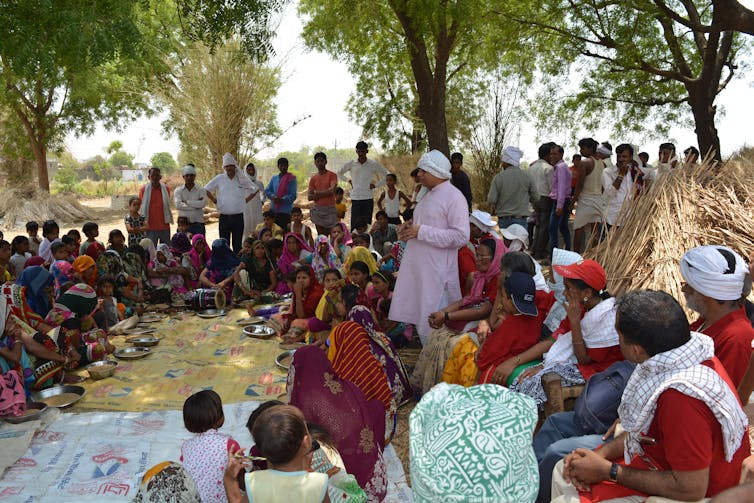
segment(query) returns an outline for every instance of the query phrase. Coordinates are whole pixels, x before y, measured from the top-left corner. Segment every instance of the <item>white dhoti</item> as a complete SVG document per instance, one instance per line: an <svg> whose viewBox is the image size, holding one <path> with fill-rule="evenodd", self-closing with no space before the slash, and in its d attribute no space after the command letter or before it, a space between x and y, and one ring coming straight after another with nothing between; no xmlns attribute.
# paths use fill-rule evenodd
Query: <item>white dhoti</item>
<svg viewBox="0 0 754 503"><path fill-rule="evenodd" d="M575 217L573 223L574 229L579 229L590 223L597 223L603 220L605 201L601 194L582 194L579 197L576 208Z"/></svg>

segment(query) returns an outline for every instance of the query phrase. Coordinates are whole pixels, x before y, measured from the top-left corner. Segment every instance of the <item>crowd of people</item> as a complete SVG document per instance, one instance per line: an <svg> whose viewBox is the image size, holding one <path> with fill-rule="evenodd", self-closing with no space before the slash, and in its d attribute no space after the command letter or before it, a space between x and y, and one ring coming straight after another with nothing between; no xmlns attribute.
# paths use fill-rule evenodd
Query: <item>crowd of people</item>
<svg viewBox="0 0 754 503"><path fill-rule="evenodd" d="M449 158L435 149L421 156L411 176L418 183L410 196L399 190L397 177L368 156L368 144L356 144L357 158L335 173L327 169L327 155L317 152L307 193L314 233L296 202L297 184L284 157L277 161L279 171L265 187L251 162L242 173L231 153L223 157L223 172L201 187L192 164L181 169L185 184L171 193L155 167L124 218L125 231L111 230L106 247L94 222L62 235L55 221L27 223L27 234L0 243L0 272L4 277L0 324L5 328L0 343L0 415L19 414L30 391L77 378L64 372L106 357L115 350L107 330L130 314L140 314L148 303L179 303L197 289L221 290L236 304L290 294L291 306L268 322L287 343L299 343L288 374L288 403L263 402L250 417L248 427L255 443L247 456L236 441L218 431L223 423L221 397L204 390L186 399L183 422L194 436L183 444L180 463L160 463L144 475L137 501L151 501L180 487L187 501L382 501L388 488L383 450L397 432L397 409L415 397L419 402L411 418L411 475L417 494L430 499L464 500L472 492L479 501L642 501L651 495L686 502L715 496L737 484L750 452L744 410L754 387L752 307L746 300L751 291L751 273L743 257L722 243L691 248L679 262L686 305L699 315L690 325L679 302L662 291L636 291L612 298L603 265L581 257L584 246L621 222L626 204L676 169L690 169L695 151L680 163L671 144L662 144L656 168L629 144L618 145L615 165L610 145L587 138L580 141L581 158L568 168L562 147L550 142L539 147L539 159L522 171L520 149L507 147L487 196L498 217L473 209L471 187L459 152ZM535 435L522 444L514 434L532 430L548 398L542 377L557 375L563 387L596 383L627 365L626 380L610 392L615 404L599 413L618 420L618 428L585 420L579 410L550 415ZM493 446L474 443L484 417L493 423L506 416ZM218 207L220 238L208 243L204 218L208 199ZM408 373L397 350L406 344L422 348L416 365ZM350 186L351 226L344 222L347 206L339 179ZM178 211L177 230L171 236L172 206ZM568 228L575 204L573 244ZM55 341L47 334L60 327Z"/></svg>

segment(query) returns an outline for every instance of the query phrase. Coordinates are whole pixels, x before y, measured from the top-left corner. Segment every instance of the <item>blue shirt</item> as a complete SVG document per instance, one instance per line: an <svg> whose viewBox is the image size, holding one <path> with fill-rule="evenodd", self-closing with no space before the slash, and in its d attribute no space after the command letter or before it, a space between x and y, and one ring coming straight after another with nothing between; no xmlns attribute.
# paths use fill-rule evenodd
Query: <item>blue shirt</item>
<svg viewBox="0 0 754 503"><path fill-rule="evenodd" d="M277 191L280 184L280 174L277 174L272 177L265 190L265 195L271 200L271 210L277 213L281 213L290 214L297 194L297 181L294 174L292 182L288 184L286 195L282 196L283 202L278 204L272 199L277 195Z"/></svg>

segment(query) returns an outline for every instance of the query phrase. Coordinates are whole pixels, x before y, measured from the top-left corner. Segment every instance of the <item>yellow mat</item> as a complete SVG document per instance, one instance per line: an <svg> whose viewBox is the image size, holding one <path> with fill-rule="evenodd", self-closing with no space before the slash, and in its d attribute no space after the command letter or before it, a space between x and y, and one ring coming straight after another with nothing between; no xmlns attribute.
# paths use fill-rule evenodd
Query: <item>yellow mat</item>
<svg viewBox="0 0 754 503"><path fill-rule="evenodd" d="M279 346L279 339L261 340L246 337L235 320L248 316L245 310L235 309L223 318L203 319L190 313L174 318L165 317L161 322L151 324L158 330L154 335L162 337L160 344L151 348L153 354L139 360L120 360L114 376L97 381L89 379L82 384L86 389L86 396L69 411L75 412L101 410L137 412L176 409L180 409L188 396L201 389L213 389L220 395L224 403L273 399L285 392L286 373L275 366L275 357L283 351ZM125 340L128 336L115 336L110 339L117 348L131 347ZM81 376L89 375L84 371L80 371Z"/></svg>

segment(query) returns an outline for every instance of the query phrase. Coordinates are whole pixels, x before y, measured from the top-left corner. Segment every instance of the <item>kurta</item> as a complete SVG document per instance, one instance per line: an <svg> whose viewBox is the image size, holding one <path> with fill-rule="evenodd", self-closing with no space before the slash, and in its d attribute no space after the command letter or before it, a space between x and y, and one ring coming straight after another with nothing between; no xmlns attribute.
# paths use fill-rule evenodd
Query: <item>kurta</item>
<svg viewBox="0 0 754 503"><path fill-rule="evenodd" d="M262 210L265 188L263 183L246 175L252 185L255 185L259 189L251 199L247 202L243 212L244 218L244 231L243 235L244 239L255 234L256 227L262 222ZM247 189L247 196L251 191Z"/></svg>
<svg viewBox="0 0 754 503"><path fill-rule="evenodd" d="M458 249L469 241L469 220L467 203L463 194L448 181L436 186L425 195L415 209L413 223L420 226L417 238L408 241L403 257L391 305L389 320L415 324L422 343L426 344L426 339L431 330L427 317L433 312L461 298L458 270Z"/></svg>

